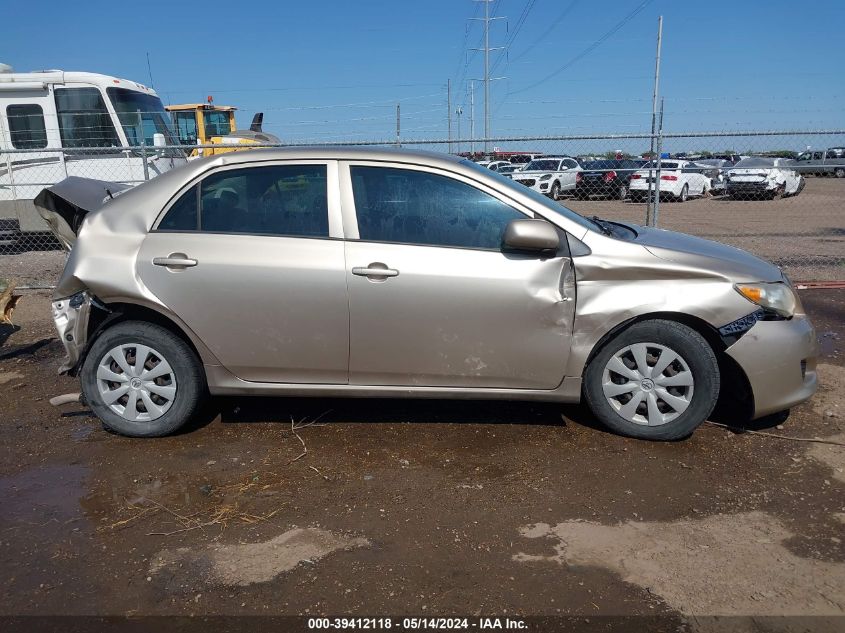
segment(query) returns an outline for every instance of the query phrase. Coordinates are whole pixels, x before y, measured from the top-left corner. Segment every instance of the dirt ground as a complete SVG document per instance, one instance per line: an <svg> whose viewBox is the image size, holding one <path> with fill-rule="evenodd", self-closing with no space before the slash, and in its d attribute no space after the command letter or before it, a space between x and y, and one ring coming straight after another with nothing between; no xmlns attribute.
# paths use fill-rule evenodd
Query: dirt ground
<svg viewBox="0 0 845 633"><path fill-rule="evenodd" d="M53 409L48 398L78 389L74 380L55 374L63 353L50 324L47 295L27 293L14 316L20 330L3 330L0 349L0 616L283 615L287 614L569 616L593 630L713 630L798 631L837 631L845 624L845 447L732 432L707 423L685 442L651 443L617 437L601 429L584 410L545 404L395 400L213 399L202 421L187 432L164 439L136 440L109 434L80 404ZM806 290L801 296L817 327L822 349L820 393L768 432L793 438L845 438L845 290ZM619 623L602 616L639 616ZM808 621L774 616L817 616Z"/></svg>
<svg viewBox="0 0 845 633"><path fill-rule="evenodd" d="M721 196L687 200L684 204L661 202L658 225L662 228L678 231L726 243L747 250L784 268L794 281L845 280L845 179L809 177L804 191L799 196L776 200L743 201ZM54 284L64 266L65 252L57 250L36 250L20 252L0 252L0 278L18 278L21 284L40 286ZM598 215L606 219L645 224L646 204L627 201L592 199L586 201L564 198L560 203L586 216ZM48 240L38 235L37 243L43 246Z"/></svg>

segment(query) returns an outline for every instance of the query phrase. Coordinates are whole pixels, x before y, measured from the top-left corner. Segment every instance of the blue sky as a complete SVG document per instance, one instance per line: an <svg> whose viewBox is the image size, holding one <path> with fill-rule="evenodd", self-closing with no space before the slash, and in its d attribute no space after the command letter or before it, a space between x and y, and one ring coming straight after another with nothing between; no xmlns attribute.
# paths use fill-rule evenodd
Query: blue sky
<svg viewBox="0 0 845 633"><path fill-rule="evenodd" d="M0 60L22 70L53 68L94 71L149 83L146 54L150 54L153 83L165 103L200 101L213 94L216 103L239 106L239 123L246 127L254 111L265 111L265 128L290 141L388 139L394 136L396 102L401 102L403 138L443 138L446 134L446 80L453 80L453 109L463 106L462 136L469 136L468 79L482 77L482 55L467 50L480 44L481 24L467 19L483 14L483 4L469 0L340 0L223 2L219 0L119 2L7 2ZM493 135L576 134L647 131L649 127L657 15L665 16L661 92L666 100L666 130L811 129L842 127L845 79L842 63L842 33L845 26L845 1L771 0L766 2L654 0L595 48L574 61L641 5L642 0L493 0L493 15L508 16L491 26L491 45L511 44L506 54L494 53L495 75L508 77L490 84ZM481 83L475 91L476 135L481 135L483 104ZM529 10L519 30L520 15Z"/></svg>

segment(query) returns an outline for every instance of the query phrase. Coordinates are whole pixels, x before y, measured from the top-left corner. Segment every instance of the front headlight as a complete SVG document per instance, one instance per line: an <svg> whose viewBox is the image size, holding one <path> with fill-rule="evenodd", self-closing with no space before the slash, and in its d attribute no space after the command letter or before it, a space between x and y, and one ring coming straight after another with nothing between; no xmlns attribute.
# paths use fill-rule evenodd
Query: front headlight
<svg viewBox="0 0 845 633"><path fill-rule="evenodd" d="M538 179L541 181L546 181L550 179L552 177L551 174L545 174Z"/></svg>
<svg viewBox="0 0 845 633"><path fill-rule="evenodd" d="M797 304L794 292L786 283L780 282L772 283L742 284L735 284L736 290L749 301L765 309L787 318L793 316Z"/></svg>

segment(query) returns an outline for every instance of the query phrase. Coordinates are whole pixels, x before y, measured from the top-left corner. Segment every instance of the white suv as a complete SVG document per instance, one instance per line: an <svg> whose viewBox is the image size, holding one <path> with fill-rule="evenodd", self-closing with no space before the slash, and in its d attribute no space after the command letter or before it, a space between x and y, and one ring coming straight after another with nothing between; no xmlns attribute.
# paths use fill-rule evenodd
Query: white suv
<svg viewBox="0 0 845 633"><path fill-rule="evenodd" d="M520 171L513 174L512 179L541 193L547 195L557 201L563 191L572 192L576 185L576 174L582 169L577 160L571 157L544 157L532 160Z"/></svg>

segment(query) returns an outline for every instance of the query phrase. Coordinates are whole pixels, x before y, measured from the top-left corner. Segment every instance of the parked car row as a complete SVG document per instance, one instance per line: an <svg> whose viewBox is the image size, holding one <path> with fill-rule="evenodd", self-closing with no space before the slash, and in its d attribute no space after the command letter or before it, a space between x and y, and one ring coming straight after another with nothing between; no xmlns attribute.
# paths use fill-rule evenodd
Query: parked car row
<svg viewBox="0 0 845 633"><path fill-rule="evenodd" d="M727 195L739 199L768 199L800 194L804 186L804 180L793 159L751 156L747 157L731 156L693 160L677 159L662 159L658 162L644 159L586 159L567 156L546 156L532 160L523 166L505 161L485 161L480 164L555 200L567 195L582 200L598 197L643 202L655 188L658 180L661 199L683 202L692 197L705 197L711 195Z"/></svg>

